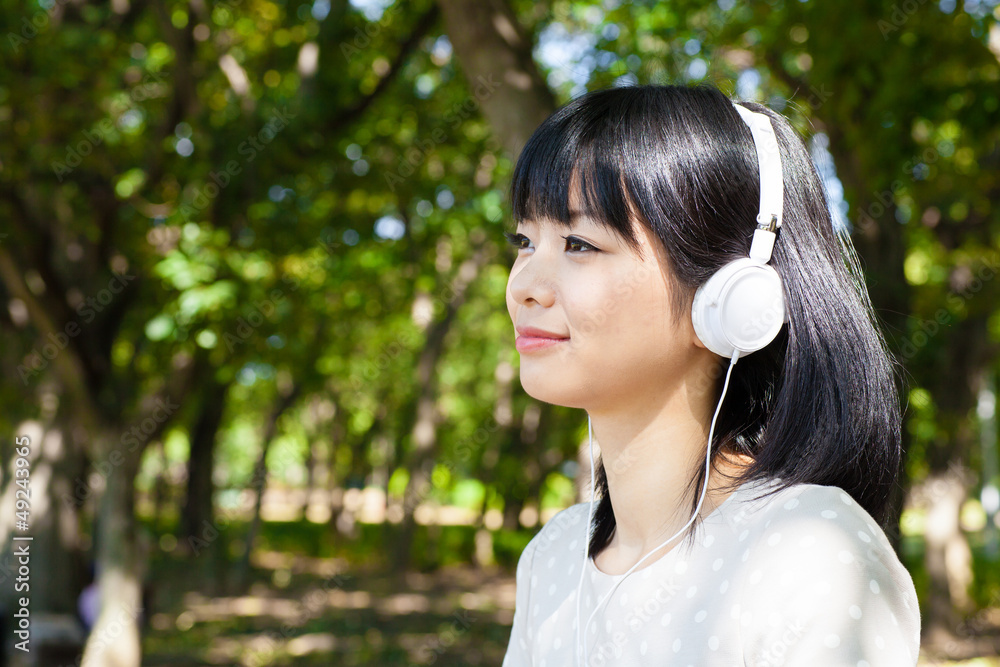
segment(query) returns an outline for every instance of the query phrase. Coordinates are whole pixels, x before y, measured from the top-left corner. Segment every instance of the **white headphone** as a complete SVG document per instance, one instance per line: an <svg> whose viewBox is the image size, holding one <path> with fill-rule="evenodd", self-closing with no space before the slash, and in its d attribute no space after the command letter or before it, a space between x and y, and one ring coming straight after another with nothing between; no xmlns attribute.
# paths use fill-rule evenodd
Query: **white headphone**
<svg viewBox="0 0 1000 667"><path fill-rule="evenodd" d="M741 356L764 348L776 337L786 317L781 281L776 271L769 264L777 231L781 227L783 212L783 181L779 148L769 116L733 104L751 130L757 155L760 178L760 200L757 223L748 257L730 262L715 273L696 292L692 305L692 319L695 332L708 349L726 358L738 351Z"/></svg>
<svg viewBox="0 0 1000 667"><path fill-rule="evenodd" d="M706 451L704 481L700 497L692 516L680 530L634 564L596 606L585 626L580 626L580 608L583 581L589 556L592 517L595 503L595 481L592 426L588 415L591 467L591 499L585 531L585 555L577 590L577 641L583 643L583 665L587 663L586 631L594 616L640 563L679 536L693 523L701 509L707 490L715 424L728 388L731 372L739 357L764 348L776 337L787 317L780 277L769 263L777 231L782 224L783 202L783 180L779 148L770 117L733 103L741 118L750 128L756 150L760 180L760 199L757 223L748 257L734 260L717 271L696 292L692 305L692 319L695 333L709 350L730 359L721 395L711 422Z"/></svg>

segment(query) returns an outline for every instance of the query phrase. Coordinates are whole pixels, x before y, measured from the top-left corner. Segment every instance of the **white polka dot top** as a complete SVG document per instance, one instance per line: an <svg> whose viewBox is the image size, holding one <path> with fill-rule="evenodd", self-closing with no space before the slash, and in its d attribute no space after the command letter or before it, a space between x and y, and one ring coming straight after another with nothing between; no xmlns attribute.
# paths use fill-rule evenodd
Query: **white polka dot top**
<svg viewBox="0 0 1000 667"><path fill-rule="evenodd" d="M624 579L585 629L589 667L608 665L640 665L712 667L768 667L782 665L816 667L914 667L919 651L920 617L913 581L874 519L845 492L835 487L801 483L756 501L765 484L750 482L740 487L700 524L693 545L686 541L651 563L648 559ZM578 667L583 659L576 638L576 595L583 555L589 502L576 504L558 513L532 539L520 556L516 573L516 609L503 667ZM623 576L602 573L589 558L582 588L581 623L586 624L597 604Z"/></svg>

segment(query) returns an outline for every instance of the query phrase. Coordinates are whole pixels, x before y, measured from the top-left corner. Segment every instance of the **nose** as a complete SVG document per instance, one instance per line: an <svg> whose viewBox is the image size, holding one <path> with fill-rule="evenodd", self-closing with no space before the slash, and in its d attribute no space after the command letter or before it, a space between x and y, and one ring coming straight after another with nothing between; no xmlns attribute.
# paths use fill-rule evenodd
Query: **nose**
<svg viewBox="0 0 1000 667"><path fill-rule="evenodd" d="M550 265L552 261L546 262L543 257L538 257L537 249L532 255L519 257L512 268L508 281L508 302L511 307L515 304L524 306L533 303L545 307L551 306L554 302L555 294L553 270Z"/></svg>

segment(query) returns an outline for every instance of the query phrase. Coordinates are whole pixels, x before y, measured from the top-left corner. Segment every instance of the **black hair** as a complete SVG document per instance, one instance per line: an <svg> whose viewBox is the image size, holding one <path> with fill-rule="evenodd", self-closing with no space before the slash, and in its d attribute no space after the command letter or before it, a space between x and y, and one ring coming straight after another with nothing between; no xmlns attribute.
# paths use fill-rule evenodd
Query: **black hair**
<svg viewBox="0 0 1000 667"><path fill-rule="evenodd" d="M785 117L757 103L739 102L743 107L770 116L779 145L784 183L783 222L770 260L782 280L788 323L768 346L741 359L734 369L711 444L713 464L731 453L746 453L754 461L733 479L730 489L752 480L774 480L763 496L801 482L838 487L846 491L885 528L890 496L900 465L900 407L896 382L900 370L887 351L862 276L857 255L847 233L834 231L825 190L802 139ZM759 176L752 134L727 96L711 85L646 85L610 88L586 93L561 107L538 127L523 148L513 172L510 194L513 221L548 219L569 228L569 184L578 182L587 216L613 231L634 251L639 249L632 219L648 227L662 243L672 272L675 317L689 317L694 291L725 263L748 255L759 204ZM609 544L616 526L602 460L596 470L596 487L601 496L593 521L589 552L595 556ZM720 357L714 384L718 401L728 360ZM700 490L705 472L704 458L689 487Z"/></svg>

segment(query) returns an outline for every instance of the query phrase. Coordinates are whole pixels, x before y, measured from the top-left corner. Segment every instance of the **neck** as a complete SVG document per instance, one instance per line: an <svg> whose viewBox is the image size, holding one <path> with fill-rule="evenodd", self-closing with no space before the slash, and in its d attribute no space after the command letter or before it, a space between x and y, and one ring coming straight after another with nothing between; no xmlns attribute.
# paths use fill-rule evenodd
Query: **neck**
<svg viewBox="0 0 1000 667"><path fill-rule="evenodd" d="M716 407L713 397L705 392L697 397L691 388L681 385L670 396L654 395L646 406L630 402L628 410L590 411L594 437L600 444L616 526L611 542L599 555L603 571L614 574L624 572L678 531L690 520L693 506L701 494L702 486L694 487L691 482L704 468L710 423ZM705 518L733 492L725 487L748 460L738 458L730 462L719 462L711 467L708 490L698 515ZM682 534L643 561L639 568L647 566L682 541Z"/></svg>

